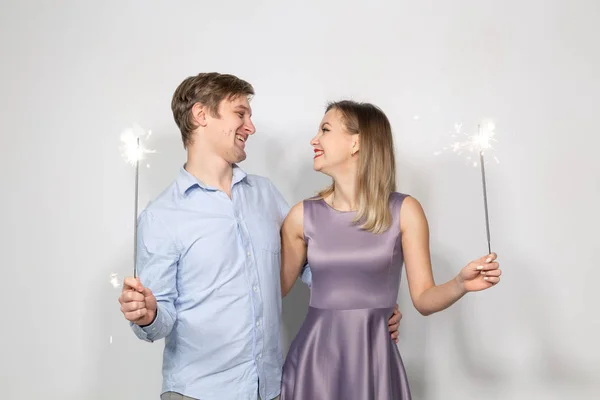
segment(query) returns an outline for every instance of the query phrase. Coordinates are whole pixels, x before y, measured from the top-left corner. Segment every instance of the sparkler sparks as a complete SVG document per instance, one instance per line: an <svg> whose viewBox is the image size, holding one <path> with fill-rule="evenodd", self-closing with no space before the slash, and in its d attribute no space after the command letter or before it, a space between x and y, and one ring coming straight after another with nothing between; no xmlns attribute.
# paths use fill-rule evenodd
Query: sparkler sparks
<svg viewBox="0 0 600 400"><path fill-rule="evenodd" d="M435 155L439 155L445 152L450 151L459 155L464 155L466 161L474 167L477 167L479 164L477 159L481 153L490 153L493 149L493 143L499 142L496 139L495 124L490 120L484 120L479 126L478 132L474 135L470 135L462 130L462 123L456 123L454 127L454 131L451 135L453 142L449 145L445 146L442 150L434 153ZM495 156L492 157L499 164L499 159Z"/></svg>
<svg viewBox="0 0 600 400"><path fill-rule="evenodd" d="M462 124L458 123L454 125L454 132L451 136L454 140L451 144L443 148L444 149L433 154L439 155L447 151L451 151L459 156L465 154L466 161L470 163L474 167L480 166L482 183L486 231L488 248L488 252L491 253L491 244L488 209L486 176L484 154L493 150L493 143L498 141L495 138L495 124L490 120L485 120L478 125L478 129L476 135L469 135L462 131ZM498 158L494 156L493 159L499 164ZM475 153L477 158L473 161ZM464 140L457 140L460 138Z"/></svg>
<svg viewBox="0 0 600 400"><path fill-rule="evenodd" d="M146 154L155 153L155 150L147 149L141 142L146 140L151 136L152 132L143 130L140 126L134 124L134 126L123 131L121 135L121 152L122 156L126 162L135 167L140 161L144 159ZM149 164L146 165L149 169Z"/></svg>

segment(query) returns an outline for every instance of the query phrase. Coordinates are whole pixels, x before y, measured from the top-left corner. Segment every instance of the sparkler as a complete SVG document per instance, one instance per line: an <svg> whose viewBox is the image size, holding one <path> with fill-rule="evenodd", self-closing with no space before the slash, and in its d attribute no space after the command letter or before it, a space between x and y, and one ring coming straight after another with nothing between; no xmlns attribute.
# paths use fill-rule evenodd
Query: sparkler
<svg viewBox="0 0 600 400"><path fill-rule="evenodd" d="M121 138L122 145L121 149L122 155L126 162L135 167L134 194L134 220L133 265L134 278L137 277L136 269L135 267L137 256L137 224L139 201L139 168L140 162L145 156L145 154L156 152L145 148L140 144L140 138L142 135L146 139L150 137L151 131L146 132L137 125L132 128L126 130L122 133ZM148 163L146 167L150 167Z"/></svg>
<svg viewBox="0 0 600 400"><path fill-rule="evenodd" d="M478 135L476 141L478 145L479 149L479 154L481 170L482 184L484 204L485 216L486 227L486 231L488 246L488 254L491 254L491 243L489 223L488 203L487 198L487 190L485 169L484 154L484 150L491 148L490 139L493 138L489 135L494 133L492 129L489 134L482 134L481 125L478 125Z"/></svg>
<svg viewBox="0 0 600 400"><path fill-rule="evenodd" d="M444 151L450 150L459 155L463 154L463 152L467 152L466 160L472 163L473 167L477 167L477 161L472 161L472 153L478 153L479 162L481 173L482 186L485 216L486 232L488 247L488 253L491 253L491 239L489 223L489 218L486 176L485 167L484 152L493 150L492 142L498 142L495 138L495 124L491 121L485 121L482 123L478 124L478 131L476 135L472 136L467 135L467 139L463 141L454 141L451 145L444 148ZM461 134L462 124L455 124L455 133L451 136L454 138ZM494 157L494 160L499 163L498 157ZM435 152L436 156L442 152Z"/></svg>

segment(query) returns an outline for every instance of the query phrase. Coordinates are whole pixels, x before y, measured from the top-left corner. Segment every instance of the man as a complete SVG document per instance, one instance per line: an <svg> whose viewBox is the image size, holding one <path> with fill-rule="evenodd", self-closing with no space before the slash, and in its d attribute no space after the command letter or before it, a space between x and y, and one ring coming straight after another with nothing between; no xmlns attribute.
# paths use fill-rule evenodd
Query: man
<svg viewBox="0 0 600 400"><path fill-rule="evenodd" d="M215 73L201 73L182 82L175 92L172 101L172 110L187 152L187 161L176 180L143 211L138 219L137 267L140 279L126 278L120 299L121 309L139 338L151 342L165 338L162 400L193 399L270 400L279 396L283 356L280 337L281 294L280 287L280 228L289 208L283 197L267 178L246 174L236 165L246 158L245 143L255 131L249 99L255 92L250 84L234 76ZM390 319L390 330L395 338L400 317L397 311ZM311 282L308 268L301 278L307 283Z"/></svg>

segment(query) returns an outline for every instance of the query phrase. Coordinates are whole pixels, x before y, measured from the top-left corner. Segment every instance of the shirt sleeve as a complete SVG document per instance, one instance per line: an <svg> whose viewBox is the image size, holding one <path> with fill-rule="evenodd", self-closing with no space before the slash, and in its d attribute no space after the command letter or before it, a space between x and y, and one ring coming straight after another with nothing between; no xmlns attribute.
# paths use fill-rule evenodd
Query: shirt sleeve
<svg viewBox="0 0 600 400"><path fill-rule="evenodd" d="M290 207L286 200L273 183L269 179L269 183L272 192L276 201L279 214L280 218L280 225L282 225L286 217L290 210ZM310 289L312 282L312 273L310 267L308 263L306 263L303 268L301 274L301 279Z"/></svg>
<svg viewBox="0 0 600 400"><path fill-rule="evenodd" d="M178 263L180 254L177 243L164 224L149 211L145 210L138 219L138 232L136 266L139 278L143 286L151 290L157 301L157 313L153 322L149 325L141 327L131 322L131 327L138 338L150 342L164 338L170 333L176 320L175 300L178 296L176 281Z"/></svg>

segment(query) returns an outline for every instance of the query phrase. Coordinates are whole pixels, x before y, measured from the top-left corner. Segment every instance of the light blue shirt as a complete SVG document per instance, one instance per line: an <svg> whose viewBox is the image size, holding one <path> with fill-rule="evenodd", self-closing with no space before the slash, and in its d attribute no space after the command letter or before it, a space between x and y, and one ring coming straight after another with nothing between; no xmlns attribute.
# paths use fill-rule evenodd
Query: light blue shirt
<svg viewBox="0 0 600 400"><path fill-rule="evenodd" d="M289 210L287 202L268 178L247 174L234 165L231 199L223 192L200 182L183 168L177 179L144 210L139 217L136 267L142 284L154 293L158 306L157 316L152 324L142 328L132 323L132 328L139 338L150 342L165 338L163 361L163 392L172 391L203 400L256 400L258 393L263 400L279 396L283 361L280 332L281 310L280 271L280 227ZM310 271L306 268L301 279L310 283Z"/></svg>

